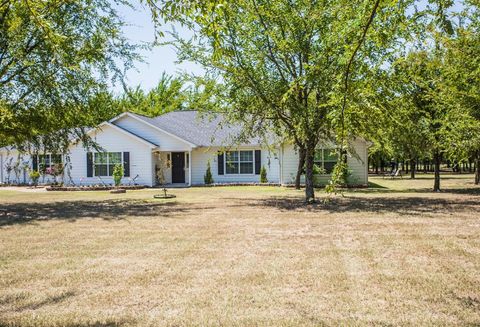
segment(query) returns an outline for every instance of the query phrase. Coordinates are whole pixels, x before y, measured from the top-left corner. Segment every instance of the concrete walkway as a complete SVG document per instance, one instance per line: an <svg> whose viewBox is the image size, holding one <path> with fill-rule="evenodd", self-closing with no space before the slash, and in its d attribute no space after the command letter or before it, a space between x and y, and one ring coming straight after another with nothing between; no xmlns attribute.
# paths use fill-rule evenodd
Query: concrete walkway
<svg viewBox="0 0 480 327"><path fill-rule="evenodd" d="M25 192L30 193L47 192L44 186L40 186L36 188L34 188L30 186L6 186L4 187L0 186L0 191L5 190L10 191Z"/></svg>

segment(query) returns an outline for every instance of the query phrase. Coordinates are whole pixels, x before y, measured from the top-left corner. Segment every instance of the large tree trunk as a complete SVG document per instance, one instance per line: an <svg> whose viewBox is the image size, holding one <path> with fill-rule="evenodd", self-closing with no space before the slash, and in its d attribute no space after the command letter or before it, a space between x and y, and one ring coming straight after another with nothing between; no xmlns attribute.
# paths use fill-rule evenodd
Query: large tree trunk
<svg viewBox="0 0 480 327"><path fill-rule="evenodd" d="M296 189L300 189L301 180L301 176L304 170L305 162L305 147L301 146L299 146L299 159L296 176L295 181L295 187Z"/></svg>
<svg viewBox="0 0 480 327"><path fill-rule="evenodd" d="M439 152L437 151L435 151L434 156L434 186L433 191L435 192L439 192L440 190L440 163L441 157Z"/></svg>
<svg viewBox="0 0 480 327"><path fill-rule="evenodd" d="M415 159L411 159L411 166L410 175L411 179L415 179L416 163Z"/></svg>
<svg viewBox="0 0 480 327"><path fill-rule="evenodd" d="M314 176L313 172L314 160L315 144L307 144L305 154L305 171L306 169L305 176L305 194L307 203L311 203L315 201L314 186L314 182L313 178Z"/></svg>
<svg viewBox="0 0 480 327"><path fill-rule="evenodd" d="M480 183L480 151L478 151L475 160L475 185L479 185Z"/></svg>

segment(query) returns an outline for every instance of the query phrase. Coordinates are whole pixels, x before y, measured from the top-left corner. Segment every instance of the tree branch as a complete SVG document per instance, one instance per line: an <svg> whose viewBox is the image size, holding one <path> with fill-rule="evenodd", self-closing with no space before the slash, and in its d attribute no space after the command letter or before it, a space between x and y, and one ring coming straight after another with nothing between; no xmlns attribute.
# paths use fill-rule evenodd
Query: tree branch
<svg viewBox="0 0 480 327"><path fill-rule="evenodd" d="M376 0L373 8L370 14L367 22L363 30L362 35L351 56L348 62L347 67L345 72L344 87L344 94L342 103L341 118L341 135L342 147L345 140L345 112L348 93L349 80L351 68L356 55L359 50L365 41L368 30L373 22L375 16L381 0Z"/></svg>

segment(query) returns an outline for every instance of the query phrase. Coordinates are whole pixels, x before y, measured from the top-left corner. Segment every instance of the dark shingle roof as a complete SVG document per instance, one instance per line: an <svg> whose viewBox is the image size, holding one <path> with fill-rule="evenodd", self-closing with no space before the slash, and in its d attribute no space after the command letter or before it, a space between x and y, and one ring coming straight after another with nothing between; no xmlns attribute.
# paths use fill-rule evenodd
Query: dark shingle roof
<svg viewBox="0 0 480 327"><path fill-rule="evenodd" d="M245 142L238 142L237 139L243 129L240 124L235 125L226 123L224 117L219 114L203 115L197 111L174 111L152 118L133 113L129 113L144 121L197 146L226 146L235 144L242 145L258 145L262 143L260 138L253 138Z"/></svg>

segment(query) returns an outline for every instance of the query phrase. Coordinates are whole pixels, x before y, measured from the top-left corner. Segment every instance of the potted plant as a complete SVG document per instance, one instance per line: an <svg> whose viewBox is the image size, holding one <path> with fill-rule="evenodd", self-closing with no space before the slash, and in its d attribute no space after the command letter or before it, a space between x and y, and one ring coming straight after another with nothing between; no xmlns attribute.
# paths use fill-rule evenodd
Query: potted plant
<svg viewBox="0 0 480 327"><path fill-rule="evenodd" d="M37 187L39 178L40 178L40 173L38 171L34 170L32 170L31 172L30 170L29 176L31 180L34 187L35 188Z"/></svg>

